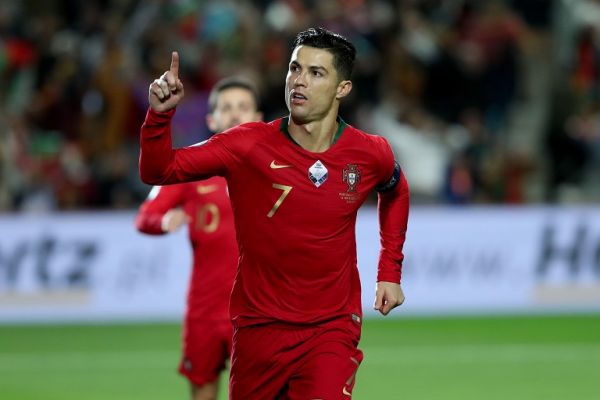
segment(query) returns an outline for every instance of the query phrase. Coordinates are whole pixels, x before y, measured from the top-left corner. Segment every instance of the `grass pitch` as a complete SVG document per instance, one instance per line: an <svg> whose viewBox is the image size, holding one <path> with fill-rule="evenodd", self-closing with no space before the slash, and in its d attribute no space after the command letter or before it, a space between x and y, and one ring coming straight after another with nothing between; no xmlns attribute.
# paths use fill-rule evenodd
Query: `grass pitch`
<svg viewBox="0 0 600 400"><path fill-rule="evenodd" d="M594 400L599 398L600 366L600 315L574 316L427 318L367 319L364 324L361 347L366 355L358 373L353 399L470 400L564 400ZM0 398L4 400L129 400L188 399L187 383L175 372L179 356L179 324L107 324L103 325L36 325L16 326L0 325ZM220 399L227 399L224 390Z"/></svg>

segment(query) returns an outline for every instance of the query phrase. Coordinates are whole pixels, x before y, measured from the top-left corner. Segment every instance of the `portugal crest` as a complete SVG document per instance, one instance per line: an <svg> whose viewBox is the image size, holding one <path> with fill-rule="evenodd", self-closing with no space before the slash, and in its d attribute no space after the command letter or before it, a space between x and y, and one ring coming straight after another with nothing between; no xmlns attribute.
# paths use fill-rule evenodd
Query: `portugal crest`
<svg viewBox="0 0 600 400"><path fill-rule="evenodd" d="M343 180L348 186L347 193L351 193L356 192L357 185L358 185L361 179L361 172L356 164L347 164L347 168L343 169Z"/></svg>

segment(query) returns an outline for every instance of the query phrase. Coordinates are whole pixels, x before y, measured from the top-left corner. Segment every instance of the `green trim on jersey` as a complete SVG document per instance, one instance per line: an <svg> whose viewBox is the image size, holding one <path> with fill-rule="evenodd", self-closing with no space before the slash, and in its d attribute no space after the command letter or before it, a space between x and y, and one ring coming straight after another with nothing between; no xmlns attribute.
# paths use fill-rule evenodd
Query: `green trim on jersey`
<svg viewBox="0 0 600 400"><path fill-rule="evenodd" d="M280 131L283 132L290 141L298 146L300 146L293 138L290 134L288 130L289 116L287 117L283 117L280 127ZM339 123L338 128L333 138L332 145L336 143L339 139L344 129L346 128L347 124L341 117L337 116L336 121Z"/></svg>

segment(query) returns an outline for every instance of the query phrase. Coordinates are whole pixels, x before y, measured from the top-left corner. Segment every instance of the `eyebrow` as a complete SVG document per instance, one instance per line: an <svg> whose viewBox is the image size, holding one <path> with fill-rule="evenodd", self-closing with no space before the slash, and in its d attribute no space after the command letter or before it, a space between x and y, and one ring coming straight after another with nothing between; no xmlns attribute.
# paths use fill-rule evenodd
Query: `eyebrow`
<svg viewBox="0 0 600 400"><path fill-rule="evenodd" d="M323 67L325 66L317 65L311 65L307 67L310 70L322 70L326 72L328 72L327 68ZM302 65L298 62L295 60L294 60L290 62L290 66L292 65L296 65L302 67Z"/></svg>

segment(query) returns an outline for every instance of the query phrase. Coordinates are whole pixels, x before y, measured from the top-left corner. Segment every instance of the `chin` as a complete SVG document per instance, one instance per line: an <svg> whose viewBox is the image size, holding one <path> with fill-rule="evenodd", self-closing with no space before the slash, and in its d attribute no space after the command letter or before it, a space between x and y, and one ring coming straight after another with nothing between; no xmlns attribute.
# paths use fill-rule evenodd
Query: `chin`
<svg viewBox="0 0 600 400"><path fill-rule="evenodd" d="M309 122L308 115L306 115L306 113L301 112L297 112L299 111L292 108L290 115L293 120L296 124L303 124Z"/></svg>
<svg viewBox="0 0 600 400"><path fill-rule="evenodd" d="M300 125L310 122L307 117L303 115L299 115L292 113L291 116L291 118L295 124Z"/></svg>

